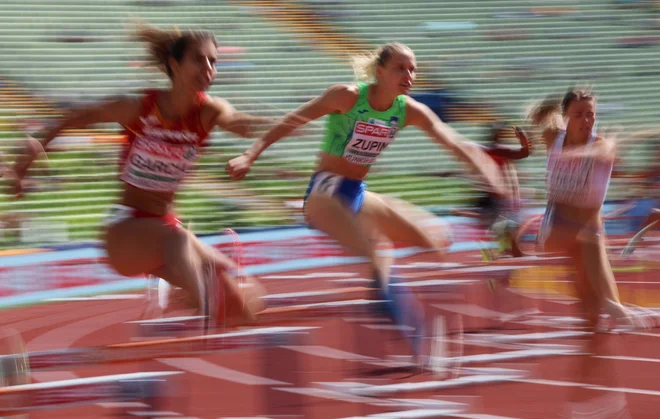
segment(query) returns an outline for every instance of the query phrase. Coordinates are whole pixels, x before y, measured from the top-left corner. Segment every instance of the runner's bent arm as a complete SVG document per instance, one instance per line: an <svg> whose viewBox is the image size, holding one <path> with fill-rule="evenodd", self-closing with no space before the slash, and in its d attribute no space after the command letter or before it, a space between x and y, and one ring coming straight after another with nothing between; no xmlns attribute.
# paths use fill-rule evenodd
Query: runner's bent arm
<svg viewBox="0 0 660 419"><path fill-rule="evenodd" d="M278 122L274 119L252 115L236 111L234 107L226 100L218 98L214 98L209 104L215 112L213 126L217 126L226 131L231 132L244 138L252 138L262 134Z"/></svg>
<svg viewBox="0 0 660 419"><path fill-rule="evenodd" d="M64 130L81 128L100 123L116 122L122 125L126 125L130 123L139 115L141 103L140 98L122 97L105 100L92 105L78 108L72 110L49 126L35 135L30 141L38 141L41 147L45 150L50 142L55 138ZM14 165L14 170L21 178L29 167L35 157L28 153L23 153L18 156Z"/></svg>
<svg viewBox="0 0 660 419"><path fill-rule="evenodd" d="M254 162L264 150L274 143L287 136L297 128L311 121L315 120L333 112L346 113L352 106L351 101L355 102L356 98L356 90L349 85L336 85L330 87L321 95L303 105L283 118L276 126L272 128L262 137L255 142L244 154L248 158L250 162Z"/></svg>
<svg viewBox="0 0 660 419"><path fill-rule="evenodd" d="M500 157L504 158L508 160L521 160L526 158L530 155L531 151L531 145L525 134L520 129L516 127L515 130L521 146L520 149L510 149L512 148L497 145L497 146L490 148L489 153L491 155Z"/></svg>

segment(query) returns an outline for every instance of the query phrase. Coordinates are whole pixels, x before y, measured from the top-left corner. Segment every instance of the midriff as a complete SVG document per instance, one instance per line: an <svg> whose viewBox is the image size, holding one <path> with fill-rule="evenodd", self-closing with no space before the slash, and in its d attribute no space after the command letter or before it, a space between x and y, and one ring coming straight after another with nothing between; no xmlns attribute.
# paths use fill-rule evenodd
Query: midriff
<svg viewBox="0 0 660 419"><path fill-rule="evenodd" d="M169 192L159 192L140 189L128 184L122 183L124 185L120 200L120 204L128 206L144 212L159 216L164 216L172 211L174 194Z"/></svg>
<svg viewBox="0 0 660 419"><path fill-rule="evenodd" d="M345 178L356 180L363 180L367 175L370 169L371 168L357 164L351 163L339 156L320 151L318 158L316 171L325 171L337 174Z"/></svg>

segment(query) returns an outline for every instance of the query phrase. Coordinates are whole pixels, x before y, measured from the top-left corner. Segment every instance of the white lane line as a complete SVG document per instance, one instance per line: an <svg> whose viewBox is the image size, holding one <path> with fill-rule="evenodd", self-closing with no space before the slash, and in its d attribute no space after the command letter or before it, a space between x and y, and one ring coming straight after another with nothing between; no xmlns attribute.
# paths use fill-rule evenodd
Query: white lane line
<svg viewBox="0 0 660 419"><path fill-rule="evenodd" d="M361 360L374 360L375 358L358 354L336 349L327 346L317 345L289 345L281 347L291 350L313 356L335 359L342 360L352 360L356 361Z"/></svg>
<svg viewBox="0 0 660 419"><path fill-rule="evenodd" d="M621 387L607 387L575 382L539 379L533 379L517 378L510 381L515 382L552 386L569 387L580 387L593 390L624 393L644 395L660 396L660 391L640 389Z"/></svg>
<svg viewBox="0 0 660 419"><path fill-rule="evenodd" d="M266 377L249 374L215 364L200 358L169 358L165 359L161 358L156 360L162 363L179 369L185 371L204 376L246 385L288 385L288 383L271 379Z"/></svg>
<svg viewBox="0 0 660 419"><path fill-rule="evenodd" d="M43 300L49 302L88 301L118 300L134 300L145 299L145 294L102 294L98 295L83 297L66 297L52 298Z"/></svg>
<svg viewBox="0 0 660 419"><path fill-rule="evenodd" d="M510 374L478 375L465 376L453 379L445 380L436 380L419 382L366 386L353 389L351 393L366 396L385 396L389 395L411 393L425 391L430 391L467 386L509 382L517 378L521 378L522 372Z"/></svg>
<svg viewBox="0 0 660 419"><path fill-rule="evenodd" d="M629 356L594 356L595 358L615 360L626 361L641 362L656 363L660 363L660 359L656 358L635 357Z"/></svg>
<svg viewBox="0 0 660 419"><path fill-rule="evenodd" d="M460 263L444 262L411 262L404 264L398 264L392 265L392 268L399 269L414 269L418 268L423 269L438 269L449 270L466 266L468 265Z"/></svg>
<svg viewBox="0 0 660 419"><path fill-rule="evenodd" d="M411 410L407 410L384 413L346 418L343 419L360 419L371 418L394 419L421 419L440 418L455 417L462 410L452 409L415 409Z"/></svg>
<svg viewBox="0 0 660 419"><path fill-rule="evenodd" d="M277 388L277 390L307 396L340 401L350 403L366 404L384 407L420 407L433 408L439 410L450 410L454 412L461 412L466 410L469 405L465 403L447 401L436 399L382 399L365 397L358 395L348 393L340 388L336 390L328 386L323 386L323 383L314 383L320 387L284 388Z"/></svg>
<svg viewBox="0 0 660 419"><path fill-rule="evenodd" d="M348 278L344 279L340 279L326 280L327 282L340 283L344 284L347 283L362 283L362 284L366 283L370 283L374 280L373 279L367 278Z"/></svg>
<svg viewBox="0 0 660 419"><path fill-rule="evenodd" d="M499 322L509 318L516 318L521 315L533 314L537 314L538 310L535 309L531 310L527 310L523 313L506 313L494 311L474 304L433 304L432 307L471 317L494 319L499 319Z"/></svg>
<svg viewBox="0 0 660 419"><path fill-rule="evenodd" d="M427 280L411 281L391 284L391 286L396 287L414 287L412 288L421 287L441 287L457 285L465 285L473 283L480 282L480 280L474 279L430 279L432 280Z"/></svg>
<svg viewBox="0 0 660 419"><path fill-rule="evenodd" d="M293 275L295 274L285 275L269 275L261 276L258 278L267 280L271 279L275 280L282 279L308 279L331 278L348 278L353 277L359 275L355 272L318 272L314 273L304 274Z"/></svg>
<svg viewBox="0 0 660 419"><path fill-rule="evenodd" d="M544 332L515 334L465 334L464 337L475 341L489 341L506 343L511 342L521 342L543 340L562 339L589 336L593 334L592 332L574 331L557 331L553 332Z"/></svg>

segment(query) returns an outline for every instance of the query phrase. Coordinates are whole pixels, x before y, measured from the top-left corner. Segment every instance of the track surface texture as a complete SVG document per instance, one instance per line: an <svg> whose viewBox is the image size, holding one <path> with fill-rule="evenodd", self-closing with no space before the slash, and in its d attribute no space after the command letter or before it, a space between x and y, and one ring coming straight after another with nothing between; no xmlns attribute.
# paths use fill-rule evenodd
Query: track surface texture
<svg viewBox="0 0 660 419"><path fill-rule="evenodd" d="M37 382L142 371L183 370L175 379L172 394L151 417L193 418L302 417L310 418L377 417L437 417L491 419L520 418L657 418L660 407L660 330L652 329L638 333L599 335L596 356L581 355L590 339L577 335L584 330L577 317L579 306L557 286L521 284L527 279L569 285L568 277L561 273L561 262L540 267L477 273L460 269L482 263L475 252L451 254L445 262L455 262L457 266L432 267L430 255L423 255L397 260L397 273L407 281L442 280L440 286L416 288L416 294L424 304L429 325L441 315L449 332L444 357L457 356L448 376L394 368L390 363L409 353L399 334L380 318L358 321L351 315L332 315L322 320L292 320L290 325L318 326L304 340L273 349L237 351L206 355L33 373L32 382ZM54 302L3 311L1 323L20 331L29 351L59 349L127 342L134 336L136 326L126 323L137 319L144 308L142 301L133 299ZM367 265L348 265L316 270L296 271L260 277L270 294L366 285L369 271ZM623 270L616 273L623 297L653 294L658 276L651 271ZM116 413L112 404L92 405L31 412L30 418L68 418L111 417ZM393 387L378 387L383 393L373 397L349 394L341 388L360 386L400 385ZM462 354L458 353L457 332L460 323L463 329ZM500 261L488 266L512 266L514 262ZM511 335L529 335L513 342ZM494 355L508 353L517 356L498 358ZM424 386L404 386L424 382Z"/></svg>

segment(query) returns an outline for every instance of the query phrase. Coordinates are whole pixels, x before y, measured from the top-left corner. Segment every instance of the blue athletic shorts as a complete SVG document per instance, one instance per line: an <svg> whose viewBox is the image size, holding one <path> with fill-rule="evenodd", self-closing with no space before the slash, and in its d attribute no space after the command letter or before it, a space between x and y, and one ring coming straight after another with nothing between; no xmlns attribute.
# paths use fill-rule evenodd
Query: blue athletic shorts
<svg viewBox="0 0 660 419"><path fill-rule="evenodd" d="M310 180L304 199L305 203L311 192L318 193L330 196L337 197L355 214L359 212L363 204L366 188L366 183L361 180L348 179L336 174L329 172L321 171L313 174Z"/></svg>

